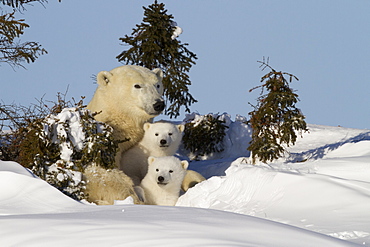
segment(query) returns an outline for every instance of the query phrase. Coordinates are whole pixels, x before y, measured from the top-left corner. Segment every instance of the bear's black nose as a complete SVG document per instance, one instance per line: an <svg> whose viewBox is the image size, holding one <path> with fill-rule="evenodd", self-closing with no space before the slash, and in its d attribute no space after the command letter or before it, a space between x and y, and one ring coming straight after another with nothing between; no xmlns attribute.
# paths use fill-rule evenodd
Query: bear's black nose
<svg viewBox="0 0 370 247"><path fill-rule="evenodd" d="M161 139L163 140L160 140L160 144L163 145L167 144L167 141L165 139Z"/></svg>
<svg viewBox="0 0 370 247"><path fill-rule="evenodd" d="M163 176L159 176L158 179L159 182L163 182L164 181L164 177Z"/></svg>
<svg viewBox="0 0 370 247"><path fill-rule="evenodd" d="M165 105L164 101L157 101L154 105L153 103L153 107L155 111L160 112L164 110L165 106Z"/></svg>

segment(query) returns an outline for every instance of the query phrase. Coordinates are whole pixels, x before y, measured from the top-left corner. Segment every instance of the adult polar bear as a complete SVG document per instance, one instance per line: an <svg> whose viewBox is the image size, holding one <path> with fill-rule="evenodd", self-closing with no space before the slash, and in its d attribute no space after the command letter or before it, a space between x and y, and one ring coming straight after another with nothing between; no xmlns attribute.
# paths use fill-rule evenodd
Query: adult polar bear
<svg viewBox="0 0 370 247"><path fill-rule="evenodd" d="M98 87L94 95L87 108L93 112L100 112L94 117L99 121L109 124L113 129L114 140L124 140L129 137L129 140L119 144L119 148L116 158L116 164L117 168L120 163L121 154L138 143L144 137L144 130L143 125L159 114L164 110L165 106L162 96L164 91L162 82L163 76L162 70L158 69L150 70L139 66L131 65L124 65L116 68L110 71L103 71L98 73L97 78ZM133 182L128 176L117 169L107 171L99 167L90 166L86 169L84 174L85 178L88 182L86 188L89 195L89 200L101 204L113 204L114 200L122 200L129 196L133 196L135 203L139 200L133 190ZM188 172L185 178L183 185L186 189L195 182L199 182L199 175L195 172Z"/></svg>
<svg viewBox="0 0 370 247"><path fill-rule="evenodd" d="M162 112L165 106L163 98L163 86L162 84L163 72L159 69L150 70L139 66L129 65L125 65L116 68L110 71L103 71L98 73L97 78L98 87L94 95L87 108L93 112L100 112L94 117L99 121L109 124L113 129L113 135L116 140L124 140L129 137L129 140L119 144L119 150L116 156L116 165L120 162L121 153L127 150L138 143L142 138L144 134L143 125ZM115 200L122 200L129 196L133 197L137 204L139 200L133 191L133 183L129 177L117 169L107 172L98 167L91 166L86 169L84 174L87 181L87 189L89 196L89 200L101 204L113 204Z"/></svg>
<svg viewBox="0 0 370 247"><path fill-rule="evenodd" d="M143 125L154 117L159 115L165 109L165 104L162 97L163 93L163 87L162 83L163 73L161 69L155 69L151 71L143 67L132 65L124 65L116 68L110 71L103 71L98 73L97 78L98 87L94 95L87 108L93 112L101 112L95 116L96 120L107 123L114 129L113 133L115 140L123 140L129 137L129 141L124 142L119 144L120 152L125 151L139 142L142 138L144 134ZM116 157L120 157L118 154Z"/></svg>

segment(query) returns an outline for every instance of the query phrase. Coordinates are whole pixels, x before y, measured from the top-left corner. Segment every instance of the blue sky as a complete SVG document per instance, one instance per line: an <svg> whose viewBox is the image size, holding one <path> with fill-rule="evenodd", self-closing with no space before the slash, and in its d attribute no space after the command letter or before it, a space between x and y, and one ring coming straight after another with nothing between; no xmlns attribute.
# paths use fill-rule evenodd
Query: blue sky
<svg viewBox="0 0 370 247"><path fill-rule="evenodd" d="M370 128L370 17L370 0L315 0L311 1L291 0L222 0L170 0L164 2L168 11L184 32L178 39L183 43L189 43L188 49L197 54L198 59L190 72L191 85L190 92L199 102L191 106L191 110L203 114L228 112L233 118L237 114L247 116L252 109L248 103L256 104L256 99L259 95L258 91L249 94L249 89L260 85L260 78L268 71L261 71L257 61L269 56L270 65L276 70L289 72L297 76L300 80L291 84L292 88L296 89L300 99L298 106L306 117L306 123L366 129ZM57 92L64 92L68 89L67 98L85 96L86 104L91 98L96 88L91 76L103 70L110 70L121 65L115 57L127 47L121 45L119 38L131 33L136 24L141 23L143 18L143 6L148 6L155 1L140 0L76 1L64 0L60 3L55 0L50 0L45 6L35 3L17 18L25 18L30 27L21 40L39 42L49 53L41 57L33 64L26 64L26 70L19 68L14 70L5 63L0 64L2 78L0 94L0 99L3 104L15 103L29 105L42 97L46 100L55 100ZM179 118L180 121L186 116L183 112Z"/></svg>

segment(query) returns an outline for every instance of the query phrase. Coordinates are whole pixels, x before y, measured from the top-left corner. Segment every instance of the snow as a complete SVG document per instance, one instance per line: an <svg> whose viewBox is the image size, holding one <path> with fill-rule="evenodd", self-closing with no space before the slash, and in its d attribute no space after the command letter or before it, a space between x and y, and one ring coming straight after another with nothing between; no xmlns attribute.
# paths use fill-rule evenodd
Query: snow
<svg viewBox="0 0 370 247"><path fill-rule="evenodd" d="M56 143L62 139L70 139L70 142L65 141L61 143L61 159L65 161L70 162L74 146L77 150L81 150L83 147L85 138L82 125L81 127L81 114L77 108L64 108L59 114L55 115L50 115L44 124L45 136L52 136L53 142ZM67 133L66 129L70 130ZM65 126L68 125L68 128Z"/></svg>
<svg viewBox="0 0 370 247"><path fill-rule="evenodd" d="M14 162L0 161L0 246L255 246L370 246L370 130L364 130L314 125L307 125L310 131L297 140L296 145L288 148L289 152L286 156L270 164L249 164L248 153L245 149L250 137L250 129L240 121L230 122L225 141L225 151L201 161L192 161L189 168L200 172L208 179L183 194L175 207L131 205L129 199L111 206L97 206L72 200L44 181L35 177L26 169Z"/></svg>
<svg viewBox="0 0 370 247"><path fill-rule="evenodd" d="M173 33L171 37L172 40L177 39L175 38L179 37L179 35L181 35L183 31L181 27L177 26L177 23L173 21L171 24L171 25L174 29Z"/></svg>

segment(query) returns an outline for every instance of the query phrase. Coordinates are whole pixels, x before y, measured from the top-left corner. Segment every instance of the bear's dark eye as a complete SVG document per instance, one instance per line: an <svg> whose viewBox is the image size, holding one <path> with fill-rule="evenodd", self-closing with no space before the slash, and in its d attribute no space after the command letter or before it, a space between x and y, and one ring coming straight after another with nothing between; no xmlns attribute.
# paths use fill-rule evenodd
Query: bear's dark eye
<svg viewBox="0 0 370 247"><path fill-rule="evenodd" d="M172 133L168 133L169 136L172 136Z"/></svg>
<svg viewBox="0 0 370 247"><path fill-rule="evenodd" d="M157 85L157 88L160 88L160 85Z"/></svg>
<svg viewBox="0 0 370 247"><path fill-rule="evenodd" d="M173 170L169 170L169 173L173 173Z"/></svg>
<svg viewBox="0 0 370 247"><path fill-rule="evenodd" d="M160 134L156 133L155 132L155 136L158 136Z"/></svg>
<svg viewBox="0 0 370 247"><path fill-rule="evenodd" d="M159 169L156 169L156 172L159 172Z"/></svg>
<svg viewBox="0 0 370 247"><path fill-rule="evenodd" d="M136 84L133 86L137 89L140 89L142 87L138 84Z"/></svg>

